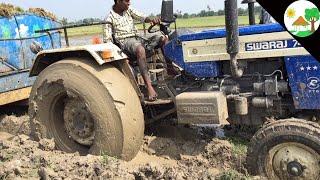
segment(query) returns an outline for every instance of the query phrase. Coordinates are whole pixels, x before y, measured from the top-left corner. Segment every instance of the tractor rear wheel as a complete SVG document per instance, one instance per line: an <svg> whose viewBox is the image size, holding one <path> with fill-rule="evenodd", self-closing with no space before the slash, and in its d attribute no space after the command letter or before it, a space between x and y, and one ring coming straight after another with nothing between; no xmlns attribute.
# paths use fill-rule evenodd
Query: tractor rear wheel
<svg viewBox="0 0 320 180"><path fill-rule="evenodd" d="M268 179L311 179L320 180L320 126L316 123L306 121L297 119L287 119L273 122L262 127L254 136L251 141L248 151L247 158L248 171L255 175L263 175L268 177Z"/></svg>
<svg viewBox="0 0 320 180"><path fill-rule="evenodd" d="M56 144L57 148L67 152L79 152L84 155L89 153L97 155L104 154L126 160L131 160L138 152L142 143L144 132L144 117L139 99L135 91L127 78L116 68L111 65L107 65L99 66L89 60L79 59L74 58L72 59L66 59L52 64L41 72L33 86L29 101L29 113L32 132L31 135L37 140L43 138L54 139Z"/></svg>

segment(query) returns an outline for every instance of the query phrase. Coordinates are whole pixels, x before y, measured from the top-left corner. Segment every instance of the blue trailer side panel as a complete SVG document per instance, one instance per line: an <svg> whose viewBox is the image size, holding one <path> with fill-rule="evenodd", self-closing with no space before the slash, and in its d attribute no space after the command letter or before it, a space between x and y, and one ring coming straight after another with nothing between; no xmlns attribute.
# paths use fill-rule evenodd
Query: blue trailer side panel
<svg viewBox="0 0 320 180"><path fill-rule="evenodd" d="M320 109L320 63L316 59L311 56L297 56L293 57L285 57L285 62L289 79L289 83L291 88L293 98L296 109Z"/></svg>
<svg viewBox="0 0 320 180"><path fill-rule="evenodd" d="M24 64L22 60L20 59L23 59L22 53L21 42L20 40L0 40L0 58L3 63L7 63L9 68L9 66L10 66L17 69L24 69Z"/></svg>
<svg viewBox="0 0 320 180"><path fill-rule="evenodd" d="M4 63L8 63L8 65L18 69L23 69L23 64L21 60L21 43L18 29L17 24L14 18L3 18L0 18L0 60L3 67L2 69L7 69L6 71L11 68Z"/></svg>
<svg viewBox="0 0 320 180"><path fill-rule="evenodd" d="M33 64L33 63L35 56L31 51L30 48L30 46L33 41L37 41L38 42L42 45L43 49L48 49L59 48L61 47L60 38L60 34L58 33L53 33L52 36L53 44L53 48L52 46L50 37L48 35L44 35L30 39L26 39L22 40L22 44L21 45L24 57L25 67L25 68L30 69Z"/></svg>
<svg viewBox="0 0 320 180"><path fill-rule="evenodd" d="M0 30L0 39L14 39L19 38L19 36L16 22L14 18L10 18L10 19L4 17L0 17L0 25L1 29Z"/></svg>
<svg viewBox="0 0 320 180"><path fill-rule="evenodd" d="M0 93L9 91L26 87L32 86L36 78L36 77L29 78L29 71L24 71L26 72L20 72L15 74L11 74L7 76L4 76L0 78Z"/></svg>
<svg viewBox="0 0 320 180"><path fill-rule="evenodd" d="M60 24L47 18L34 15L30 14L24 14L20 15L14 16L18 25L22 44L21 43L24 64L24 68L31 68L33 61L35 55L31 52L30 47L29 49L30 45L33 41L36 41L40 43L44 49L48 49L57 48L61 47L60 36L60 34L56 32L52 32L52 41L53 43L51 43L51 39L49 37L46 33L35 33L36 30L47 29L55 27L60 26Z"/></svg>
<svg viewBox="0 0 320 180"><path fill-rule="evenodd" d="M57 32L52 32L51 37L45 33L37 34L33 32L36 30L43 29L52 28L60 26L60 24L50 19L33 14L19 14L21 15L16 15L9 18L0 18L0 88L0 94L32 86L35 80L35 77L29 78L29 70L32 66L35 55L30 51L30 46L33 41L36 41L40 43L44 49L61 48L61 35Z"/></svg>

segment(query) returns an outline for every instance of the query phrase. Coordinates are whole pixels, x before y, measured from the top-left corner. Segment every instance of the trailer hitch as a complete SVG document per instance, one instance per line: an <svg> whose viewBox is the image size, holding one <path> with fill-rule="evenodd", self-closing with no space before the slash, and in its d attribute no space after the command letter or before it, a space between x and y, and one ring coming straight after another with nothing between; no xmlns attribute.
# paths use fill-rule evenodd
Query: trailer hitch
<svg viewBox="0 0 320 180"><path fill-rule="evenodd" d="M225 17L226 31L227 51L230 56L230 67L232 76L238 78L242 77L243 73L243 68L239 67L237 57L236 57L239 52L239 39L238 18L238 13L237 0L225 0Z"/></svg>

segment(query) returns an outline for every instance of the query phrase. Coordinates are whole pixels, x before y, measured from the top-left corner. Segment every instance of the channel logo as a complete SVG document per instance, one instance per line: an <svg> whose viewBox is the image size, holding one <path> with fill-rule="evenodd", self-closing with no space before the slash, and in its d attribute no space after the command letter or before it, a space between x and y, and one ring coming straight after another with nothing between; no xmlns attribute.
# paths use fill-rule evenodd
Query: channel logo
<svg viewBox="0 0 320 180"><path fill-rule="evenodd" d="M289 5L289 6L286 10L284 15L284 19L285 25L289 32L291 32L294 36L301 37L307 37L311 35L315 32L316 32L319 26L320 22L320 15L319 10L316 5L315 6L312 2L305 0L298 0Z"/></svg>

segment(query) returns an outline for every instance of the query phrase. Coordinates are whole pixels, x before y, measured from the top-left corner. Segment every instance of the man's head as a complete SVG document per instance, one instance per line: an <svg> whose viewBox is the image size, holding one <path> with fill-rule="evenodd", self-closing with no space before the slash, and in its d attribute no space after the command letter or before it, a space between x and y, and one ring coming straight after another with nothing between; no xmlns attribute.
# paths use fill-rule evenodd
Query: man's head
<svg viewBox="0 0 320 180"><path fill-rule="evenodd" d="M122 10L123 11L128 10L131 3L130 0L114 0L116 6Z"/></svg>

